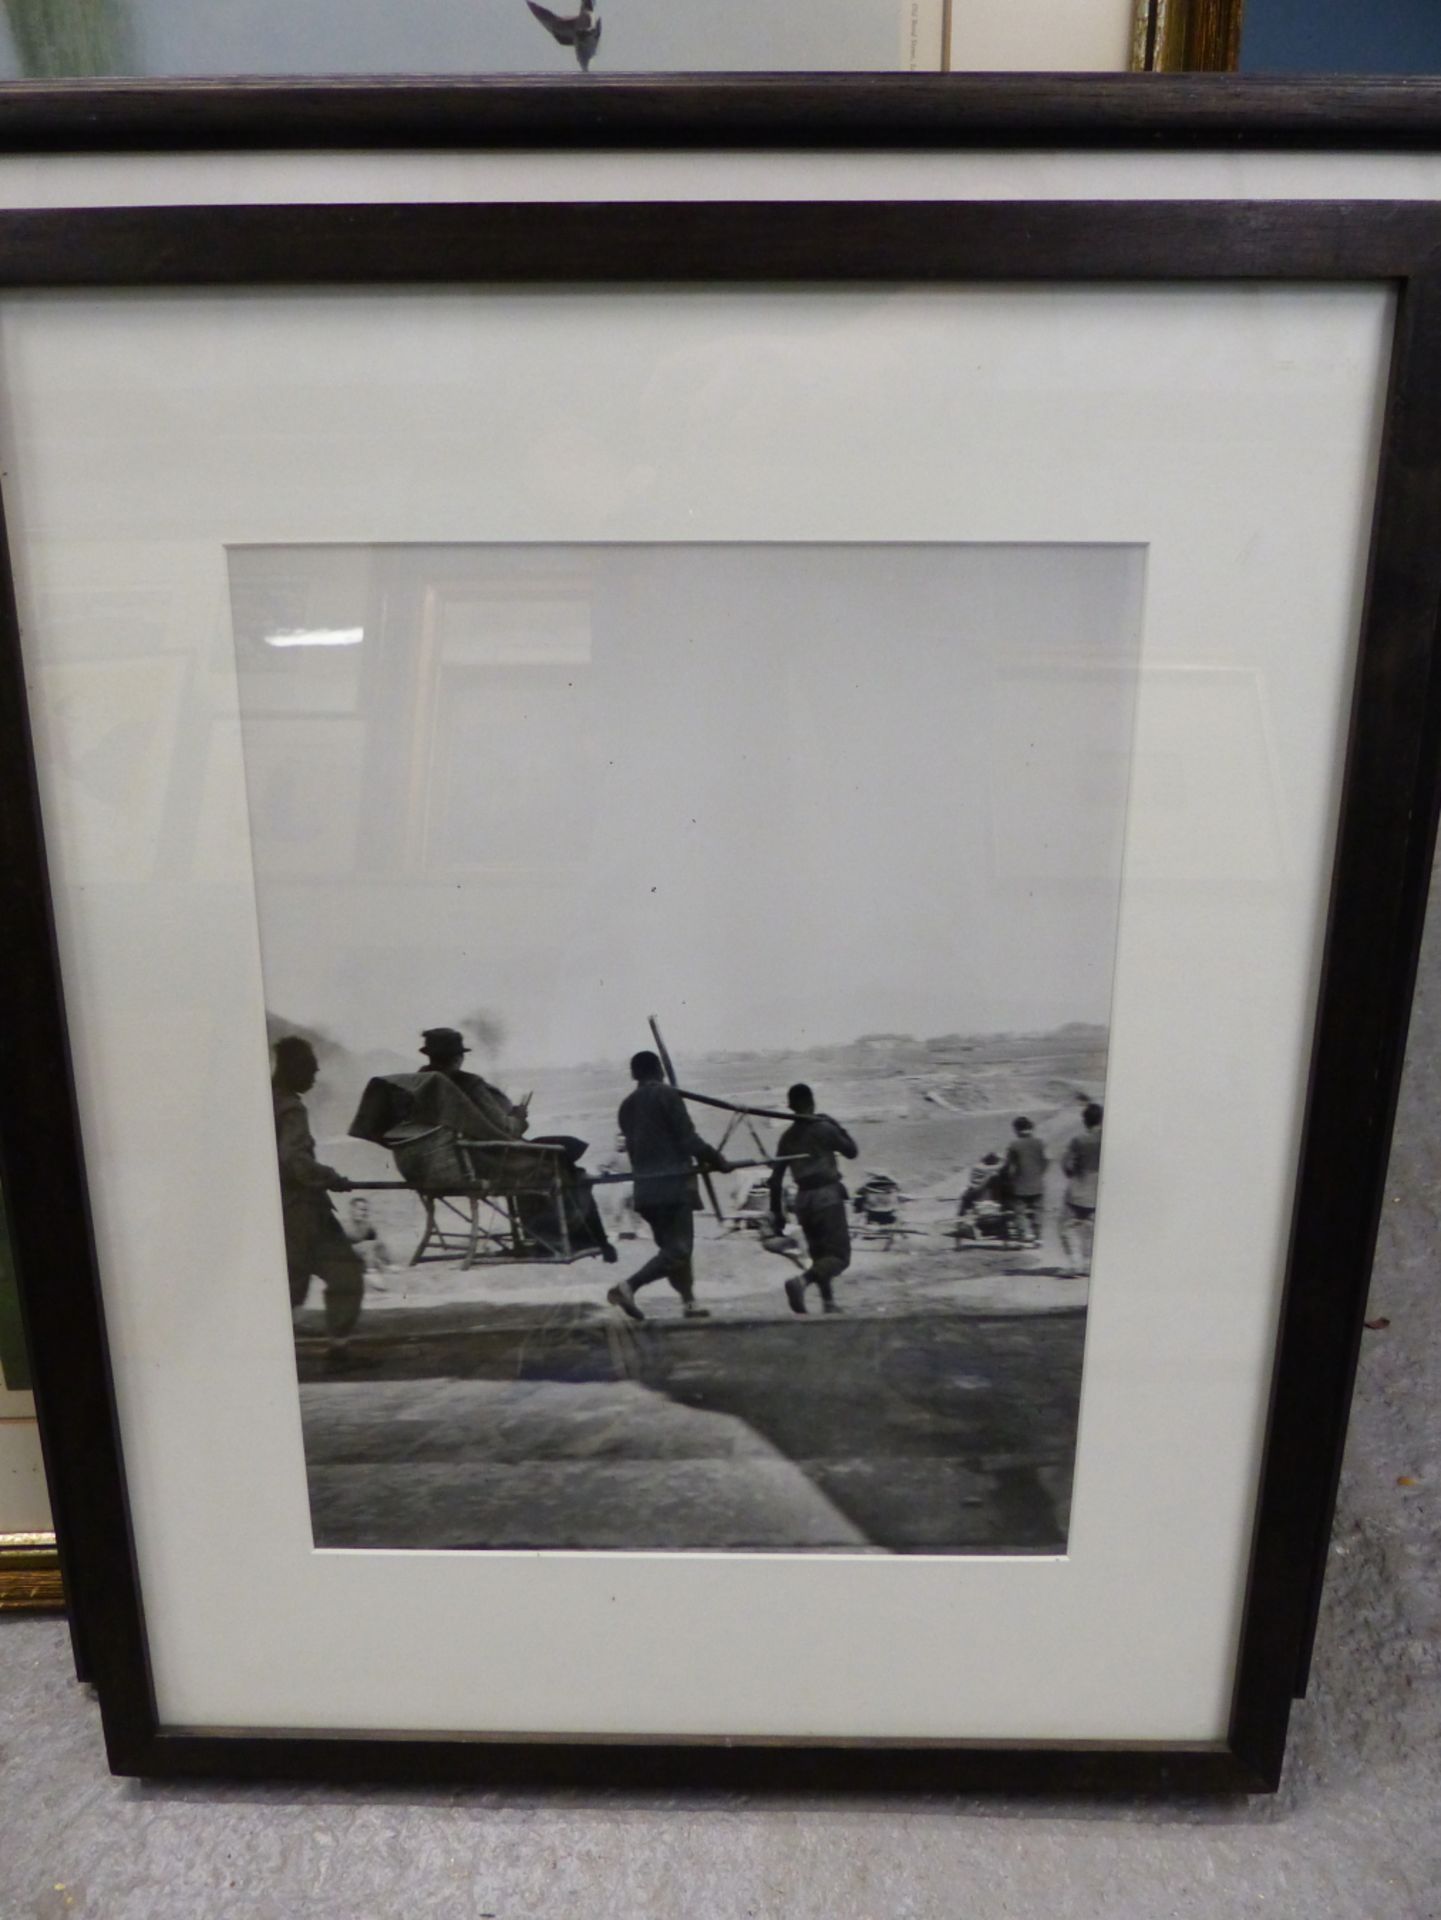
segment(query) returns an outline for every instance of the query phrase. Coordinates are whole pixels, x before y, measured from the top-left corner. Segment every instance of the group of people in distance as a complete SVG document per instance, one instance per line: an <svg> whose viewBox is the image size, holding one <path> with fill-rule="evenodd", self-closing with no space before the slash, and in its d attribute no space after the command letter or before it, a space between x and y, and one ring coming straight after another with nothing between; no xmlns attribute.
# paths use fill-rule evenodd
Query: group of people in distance
<svg viewBox="0 0 1441 1920"><path fill-rule="evenodd" d="M303 1097L316 1085L319 1062L310 1041L295 1035L279 1038L273 1049L272 1091L291 1308L304 1306L312 1277L323 1281L328 1367L340 1372L355 1364L349 1340L359 1318L368 1271L383 1270L389 1256L358 1200L348 1228L341 1225L328 1196L351 1191L352 1181L318 1159ZM664 1278L680 1298L686 1319L710 1317L695 1297L694 1252L697 1172L730 1173L731 1162L696 1130L683 1095L668 1082L658 1054L642 1050L629 1063L635 1086L620 1104L618 1122L629 1163L632 1209L649 1230L656 1250L637 1270L608 1288L606 1301L635 1322L646 1318L636 1296L647 1286ZM818 1109L811 1087L797 1082L787 1092L790 1119L777 1143L767 1187L775 1250L794 1255L796 1244L787 1234L787 1181L794 1187L788 1203L805 1242L806 1261L782 1283L788 1305L798 1316L807 1313L813 1287L825 1314L840 1313L833 1286L851 1264L851 1234L840 1160L856 1160L858 1145L843 1125ZM973 1169L959 1218L994 1204L1005 1213L1010 1233L1024 1245L1040 1245L1048 1155L1029 1118L1017 1117L1005 1158L990 1153ZM1088 1102L1060 1163L1067 1181L1058 1224L1068 1272L1089 1272L1101 1144L1102 1107ZM514 1133L525 1132L527 1102L518 1104L461 1066L467 1050L458 1030L437 1027L422 1034L425 1068L463 1083L468 1097L494 1108ZM618 1256L592 1205L597 1251L612 1264Z"/></svg>
<svg viewBox="0 0 1441 1920"><path fill-rule="evenodd" d="M1012 1138L1004 1156L991 1151L973 1166L958 1204L956 1243L996 1238L1011 1246L1040 1247L1049 1156L1029 1117L1019 1116L1012 1123ZM1065 1274L1076 1277L1090 1272L1104 1112L1099 1102L1087 1101L1082 1111L1082 1127L1067 1143L1060 1166L1067 1182L1061 1201L1058 1224Z"/></svg>

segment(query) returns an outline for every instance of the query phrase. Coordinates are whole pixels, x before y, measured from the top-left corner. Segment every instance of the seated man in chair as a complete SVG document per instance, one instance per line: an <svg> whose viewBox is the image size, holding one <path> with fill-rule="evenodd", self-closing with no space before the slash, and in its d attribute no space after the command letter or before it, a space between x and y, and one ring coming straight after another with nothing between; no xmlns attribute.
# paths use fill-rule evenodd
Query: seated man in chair
<svg viewBox="0 0 1441 1920"><path fill-rule="evenodd" d="M421 1051L427 1063L420 1072L441 1074L461 1090L487 1121L489 1132L496 1138L522 1138L527 1130L529 1097L516 1105L505 1094L479 1076L464 1070L462 1063L468 1051L460 1031L444 1027L423 1030Z"/></svg>
<svg viewBox="0 0 1441 1920"><path fill-rule="evenodd" d="M455 1195L470 1197L473 1230L475 1196L487 1196L509 1210L514 1258L566 1258L591 1250L610 1262L616 1257L594 1202L592 1185L581 1164L587 1143L567 1135L543 1135L527 1140L529 1097L518 1103L461 1064L467 1050L462 1034L448 1027L423 1032L424 1065L417 1073L380 1076L368 1082L350 1127L351 1134L388 1148L403 1178L426 1200L428 1225L416 1259L432 1241L436 1201Z"/></svg>

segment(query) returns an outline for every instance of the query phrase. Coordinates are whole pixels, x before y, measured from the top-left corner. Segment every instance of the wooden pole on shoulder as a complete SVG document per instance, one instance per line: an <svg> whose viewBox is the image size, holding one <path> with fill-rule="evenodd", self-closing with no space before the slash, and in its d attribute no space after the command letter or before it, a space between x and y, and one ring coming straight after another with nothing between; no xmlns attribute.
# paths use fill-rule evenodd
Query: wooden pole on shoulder
<svg viewBox="0 0 1441 1920"><path fill-rule="evenodd" d="M663 1039L656 1016L650 1015L648 1022L667 1079L672 1088L678 1090L678 1081L673 1061ZM723 1224L725 1216L708 1170L701 1168L700 1177L716 1218Z"/></svg>

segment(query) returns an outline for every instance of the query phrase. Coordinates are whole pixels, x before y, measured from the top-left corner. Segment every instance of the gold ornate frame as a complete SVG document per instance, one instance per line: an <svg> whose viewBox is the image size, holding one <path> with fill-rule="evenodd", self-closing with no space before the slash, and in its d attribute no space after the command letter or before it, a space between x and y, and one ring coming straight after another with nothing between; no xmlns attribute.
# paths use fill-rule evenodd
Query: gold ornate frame
<svg viewBox="0 0 1441 1920"><path fill-rule="evenodd" d="M0 1611L27 1611L59 1608L65 1605L55 1536L53 1532L0 1533Z"/></svg>
<svg viewBox="0 0 1441 1920"><path fill-rule="evenodd" d="M1238 69L1244 0L1136 0L1133 28L1131 69L1142 72L1178 72L1187 71L1232 72Z"/></svg>

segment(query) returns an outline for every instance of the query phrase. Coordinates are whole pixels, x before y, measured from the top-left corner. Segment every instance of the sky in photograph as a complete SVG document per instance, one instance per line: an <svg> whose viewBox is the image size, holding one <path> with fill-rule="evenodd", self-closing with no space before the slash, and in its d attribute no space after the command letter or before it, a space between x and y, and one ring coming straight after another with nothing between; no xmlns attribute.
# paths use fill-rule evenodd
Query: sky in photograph
<svg viewBox="0 0 1441 1920"><path fill-rule="evenodd" d="M234 549L229 562L267 1003L282 1018L323 1029L352 1050L413 1055L422 1026L494 1020L501 1059L544 1066L623 1057L647 1041L646 1015L656 1013L679 1051L799 1049L874 1034L1033 1031L1108 1019L1139 632L1143 552L1129 547L700 546Z"/></svg>

